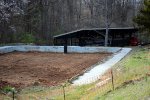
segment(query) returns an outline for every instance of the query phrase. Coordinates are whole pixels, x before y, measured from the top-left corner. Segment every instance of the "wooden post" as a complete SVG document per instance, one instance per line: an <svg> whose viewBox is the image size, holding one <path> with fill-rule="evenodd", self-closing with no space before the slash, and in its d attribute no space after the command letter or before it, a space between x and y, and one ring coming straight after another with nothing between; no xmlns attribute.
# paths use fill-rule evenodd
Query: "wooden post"
<svg viewBox="0 0 150 100"><path fill-rule="evenodd" d="M148 72L145 77L145 80L147 83L148 79Z"/></svg>
<svg viewBox="0 0 150 100"><path fill-rule="evenodd" d="M65 39L64 48L64 53L67 54L67 39Z"/></svg>
<svg viewBox="0 0 150 100"><path fill-rule="evenodd" d="M72 46L72 38L70 38L70 46Z"/></svg>
<svg viewBox="0 0 150 100"><path fill-rule="evenodd" d="M63 86L63 90L64 100L66 100L65 93L65 86L63 84L62 88Z"/></svg>
<svg viewBox="0 0 150 100"><path fill-rule="evenodd" d="M114 36L115 38L114 33L112 33L112 37L111 46L114 46Z"/></svg>
<svg viewBox="0 0 150 100"><path fill-rule="evenodd" d="M123 31L122 37L123 39L123 47L126 46L127 41L126 41L125 37L126 33L125 35Z"/></svg>
<svg viewBox="0 0 150 100"><path fill-rule="evenodd" d="M54 46L57 45L57 40L55 39L53 39L53 44Z"/></svg>
<svg viewBox="0 0 150 100"><path fill-rule="evenodd" d="M113 70L111 70L112 82L112 87L114 91L114 81Z"/></svg>
<svg viewBox="0 0 150 100"><path fill-rule="evenodd" d="M15 100L15 91L14 90L12 91L13 95L13 100Z"/></svg>

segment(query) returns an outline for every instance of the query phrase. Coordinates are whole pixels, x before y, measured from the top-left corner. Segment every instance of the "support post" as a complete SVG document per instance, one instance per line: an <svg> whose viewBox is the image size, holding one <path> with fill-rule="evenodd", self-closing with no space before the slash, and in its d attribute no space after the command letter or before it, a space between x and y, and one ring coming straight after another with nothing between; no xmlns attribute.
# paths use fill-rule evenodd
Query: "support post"
<svg viewBox="0 0 150 100"><path fill-rule="evenodd" d="M72 46L72 38L70 38L70 46Z"/></svg>
<svg viewBox="0 0 150 100"><path fill-rule="evenodd" d="M67 50L67 39L65 39L64 48L64 52L66 55L68 51Z"/></svg>

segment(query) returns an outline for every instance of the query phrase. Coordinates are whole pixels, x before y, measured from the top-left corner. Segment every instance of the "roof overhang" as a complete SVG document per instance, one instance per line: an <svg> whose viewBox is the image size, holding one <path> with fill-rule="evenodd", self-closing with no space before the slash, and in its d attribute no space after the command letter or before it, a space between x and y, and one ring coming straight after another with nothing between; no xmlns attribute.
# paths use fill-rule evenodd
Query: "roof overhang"
<svg viewBox="0 0 150 100"><path fill-rule="evenodd" d="M87 31L92 31L105 32L106 30L106 28L84 28L82 29L76 30L62 34L54 36L53 38L63 38L67 37L72 36L80 32ZM126 31L124 30L134 32L138 31L138 28L132 27L124 27L120 28L109 28L110 31L121 31L119 30Z"/></svg>

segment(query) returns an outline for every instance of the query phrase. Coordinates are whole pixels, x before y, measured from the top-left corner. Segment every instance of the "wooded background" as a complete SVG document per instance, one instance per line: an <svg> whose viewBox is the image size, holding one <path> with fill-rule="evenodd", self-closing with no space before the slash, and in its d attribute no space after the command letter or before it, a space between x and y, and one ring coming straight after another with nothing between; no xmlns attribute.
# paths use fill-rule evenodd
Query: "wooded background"
<svg viewBox="0 0 150 100"><path fill-rule="evenodd" d="M74 30L84 28L104 28L106 23L106 0L1 0L0 3L0 43L21 43L28 43L32 42L38 44L52 44L52 39L54 35L60 34ZM108 21L109 27L132 27L136 25L133 22L133 18L136 16L143 4L143 0L108 0L107 5L108 3Z"/></svg>

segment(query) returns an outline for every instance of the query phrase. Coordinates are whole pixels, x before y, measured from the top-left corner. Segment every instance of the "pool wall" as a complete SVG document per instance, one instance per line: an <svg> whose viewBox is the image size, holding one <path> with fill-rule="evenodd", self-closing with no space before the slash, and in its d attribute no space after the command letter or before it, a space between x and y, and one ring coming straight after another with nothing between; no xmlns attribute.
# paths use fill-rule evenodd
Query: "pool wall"
<svg viewBox="0 0 150 100"><path fill-rule="evenodd" d="M24 45L22 46L8 46L0 47L0 53L7 53L15 51L26 52L32 51L43 52L53 52L60 53L58 52L63 53L64 51L64 47L62 46L32 46ZM72 46L68 46L68 53L98 53L96 52L105 53L114 53L119 51L123 48L117 47L88 47Z"/></svg>

